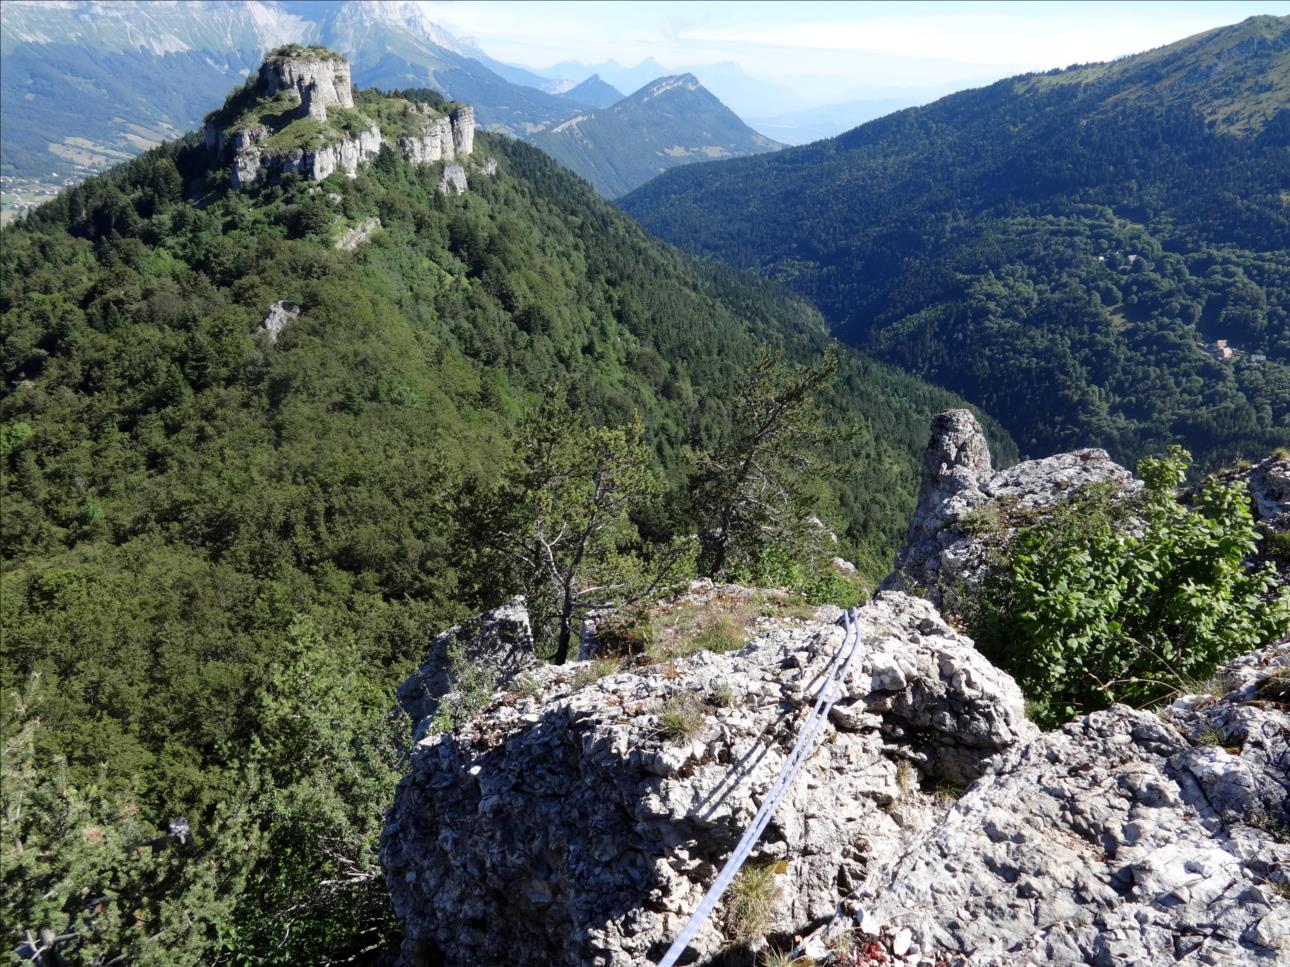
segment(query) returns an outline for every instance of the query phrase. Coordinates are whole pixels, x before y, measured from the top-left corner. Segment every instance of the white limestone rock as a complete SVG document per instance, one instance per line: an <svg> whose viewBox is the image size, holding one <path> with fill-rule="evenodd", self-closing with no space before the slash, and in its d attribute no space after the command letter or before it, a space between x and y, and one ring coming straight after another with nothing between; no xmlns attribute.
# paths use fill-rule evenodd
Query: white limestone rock
<svg viewBox="0 0 1290 967"><path fill-rule="evenodd" d="M397 694L400 709L415 722L431 719L437 712L440 700L455 688L454 655L476 667L492 673L499 688L507 685L520 674L540 668L542 663L533 652L533 638L530 618L523 597L516 597L506 604L446 631L436 637L426 659L417 672L399 687Z"/></svg>
<svg viewBox="0 0 1290 967"><path fill-rule="evenodd" d="M451 194L458 195L464 194L468 189L465 169L460 164L450 164L445 167L438 186L438 191L445 195Z"/></svg>
<svg viewBox="0 0 1290 967"><path fill-rule="evenodd" d="M344 58L328 53L315 53L307 50L299 55L271 58L261 65L259 75L267 95L271 97L284 89L294 91L300 101L303 115L326 121L326 109L331 106L350 108L354 107L350 66Z"/></svg>
<svg viewBox="0 0 1290 967"><path fill-rule="evenodd" d="M298 305L282 300L271 304L257 330L264 334L270 343L276 343L280 335L301 313L301 309Z"/></svg>
<svg viewBox="0 0 1290 967"><path fill-rule="evenodd" d="M334 244L335 248L342 251L352 251L370 238L373 233L382 227L380 220L376 215L363 220L353 227L342 232L337 238Z"/></svg>
<svg viewBox="0 0 1290 967"><path fill-rule="evenodd" d="M941 821L910 841L904 851L873 867L849 900L890 931L909 931L913 940L953 964L996 965L1028 963L1172 965L1178 963L1275 965L1290 960L1290 902L1285 895L1290 876L1290 773L1290 719L1285 701L1269 701L1260 691L1264 682L1290 671L1290 643L1282 642L1234 662L1224 672L1237 687L1221 697L1194 696L1175 704L1163 717L1119 706L1087 716L1006 752Z"/></svg>
<svg viewBox="0 0 1290 967"><path fill-rule="evenodd" d="M988 571L989 542L966 532L963 525L966 515L993 502L1005 527L1009 527L1008 514L1032 517L1068 499L1087 484L1109 482L1128 495L1143 486L1129 471L1112 461L1103 449L1086 449L1025 462L999 472L993 471L986 437L970 410L947 410L934 417L931 438L924 454L922 480L917 507L908 527L905 544L896 559L895 571L883 582L882 588L918 591L940 606L948 603L947 597L972 592Z"/></svg>
<svg viewBox="0 0 1290 967"><path fill-rule="evenodd" d="M655 960L694 907L755 812L797 736L798 726L844 633L835 623L766 618L739 653L701 653L668 665L636 669L581 685L580 663L531 671L538 694L504 696L450 734L425 736L418 744L382 837L382 859L396 911L406 921L403 964L628 965ZM759 844L751 862L784 864L772 930L791 934L832 916L842 898L876 864L899 853L910 836L930 826L945 806L920 790L919 781L962 780L984 773L989 758L1031 735L1016 686L941 622L929 603L901 594L886 594L860 611L865 650L816 748ZM693 734L669 740L660 729L660 712L671 703L691 708L698 719ZM694 942L701 959L715 954L724 944L718 916Z"/></svg>

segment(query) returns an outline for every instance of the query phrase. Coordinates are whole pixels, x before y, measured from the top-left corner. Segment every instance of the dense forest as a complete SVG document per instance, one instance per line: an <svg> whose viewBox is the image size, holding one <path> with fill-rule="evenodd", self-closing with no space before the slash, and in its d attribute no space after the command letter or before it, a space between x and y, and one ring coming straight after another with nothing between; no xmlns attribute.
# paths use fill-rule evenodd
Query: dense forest
<svg viewBox="0 0 1290 967"><path fill-rule="evenodd" d="M1108 64L1013 78L874 121L836 138L769 156L670 171L621 201L624 208L669 242L784 282L816 303L840 338L957 392L1000 418L1026 453L1037 456L1078 445L1102 445L1124 464L1180 441L1195 454L1200 468L1237 456L1257 457L1290 437L1290 18L1262 17Z"/></svg>
<svg viewBox="0 0 1290 967"><path fill-rule="evenodd" d="M148 935L165 962L320 962L380 941L384 907L372 849L394 773L382 757L391 692L446 625L513 592L478 550L494 522L479 511L521 491L531 418L541 402L561 399L569 428L642 426L645 457L660 485L631 523L642 542L695 533L695 454L718 450L733 434L734 386L769 346L788 369L820 358L830 343L821 317L795 295L660 245L534 147L481 134L475 154L499 162L491 177L476 163L465 196L438 193L439 166L412 168L387 149L353 181L338 175L317 186L291 179L238 194L196 136L166 145L68 191L3 233L3 606L6 812L47 816L5 874L6 901L44 904L20 916L64 919L110 954L153 963L131 944ZM812 496L814 507L867 575L881 575L907 521L930 414L958 402L951 394L851 352L818 394L823 422L837 428L830 456L843 469ZM375 215L383 228L354 251L337 248L339 233ZM182 814L185 851L139 850ZM300 311L275 339L259 327L269 307L284 301ZM1016 459L1008 435L988 422L999 458ZM76 890L107 890L101 904Z"/></svg>

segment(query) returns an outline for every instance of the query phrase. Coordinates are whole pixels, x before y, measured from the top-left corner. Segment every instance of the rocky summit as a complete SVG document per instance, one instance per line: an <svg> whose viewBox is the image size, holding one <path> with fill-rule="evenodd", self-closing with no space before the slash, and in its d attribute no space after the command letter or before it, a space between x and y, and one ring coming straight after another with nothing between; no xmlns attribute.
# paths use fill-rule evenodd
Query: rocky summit
<svg viewBox="0 0 1290 967"><path fill-rule="evenodd" d="M1290 957L1290 638L1230 662L1198 693L1155 713L1116 705L1044 734L1027 721L1019 689L923 598L889 588L858 610L863 650L813 752L740 875L681 962L748 964L766 942L819 964L1276 964ZM683 927L761 803L783 762L843 636L837 608L808 609L750 589L700 582L660 608L712 612L735 603L754 616L734 646L627 665L595 659L555 668L517 657L528 630L520 601L451 632L401 692L419 738L382 838L382 861L397 914L406 921L402 964L626 965L655 962ZM931 588L950 560L972 559L974 539L960 526L964 514L992 499L1037 514L1088 482L1109 482L1129 493L1141 484L1099 450L1077 451L995 472L976 421L964 410L939 414L927 451L923 492L893 586ZM502 687L456 728L438 729L427 716L455 687L443 658L452 647L497 670ZM1279 471L1275 460L1248 473L1250 486L1279 521Z"/></svg>
<svg viewBox="0 0 1290 967"><path fill-rule="evenodd" d="M820 679L844 636L832 612L806 618L765 618L733 656L700 652L681 661L597 677L595 662L543 668L456 731L421 739L383 836L382 857L396 910L406 920L403 963L629 965L657 957L676 934L757 809L792 746ZM969 781L984 772L988 758L1032 735L1012 679L993 668L924 601L895 593L882 595L860 613L865 650L818 746L752 858L754 867L778 864L779 898L764 927L787 935L832 916L842 895L944 809L921 787ZM738 925L714 919L695 942L697 953L715 956Z"/></svg>
<svg viewBox="0 0 1290 967"><path fill-rule="evenodd" d="M978 539L971 522L985 507L993 508L1005 530L1013 518L1032 518L1066 499L1089 483L1107 483L1127 493L1142 487L1128 470L1112 461L1104 449L1086 449L1023 462L1003 471L994 471L987 439L972 412L957 408L938 414L933 421L931 437L924 453L921 485L917 507L908 527L905 545L897 556L895 571L884 581L884 588L914 590L942 606L950 595L971 594L987 570L987 543Z"/></svg>
<svg viewBox="0 0 1290 967"><path fill-rule="evenodd" d="M426 103L386 97L355 101L349 64L341 55L321 47L302 47L293 43L270 52L254 80L231 96L223 108L206 116L204 137L207 147L228 162L232 188L242 190L266 178L275 179L290 173L317 182L338 171L354 177L360 165L372 161L387 143L411 164L462 161L473 154L475 121L473 107L445 102L441 110ZM466 173L459 163L446 173L440 191L460 194L466 190Z"/></svg>

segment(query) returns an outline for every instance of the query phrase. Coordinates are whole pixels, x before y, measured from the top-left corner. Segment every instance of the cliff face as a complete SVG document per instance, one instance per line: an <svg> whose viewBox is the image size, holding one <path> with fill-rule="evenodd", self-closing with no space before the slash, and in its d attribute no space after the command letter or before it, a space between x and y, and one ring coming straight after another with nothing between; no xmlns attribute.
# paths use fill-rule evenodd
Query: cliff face
<svg viewBox="0 0 1290 967"><path fill-rule="evenodd" d="M259 75L268 95L272 96L283 90L293 91L299 99L305 116L326 122L328 107L354 108L350 68L347 61L337 55L327 53L271 57L261 66Z"/></svg>
<svg viewBox="0 0 1290 967"><path fill-rule="evenodd" d="M408 163L421 164L464 160L474 153L474 109L463 104L439 113L426 103L400 102L401 110L385 113L396 119L398 130L383 130L378 121L356 108L348 63L338 55L320 48L286 47L270 53L261 67L251 99L235 117L213 116L205 126L206 146L228 160L232 187L238 191L262 179L292 174L317 182L340 170L352 178L361 165L374 159L384 143L392 145ZM445 181L440 190L466 191L465 169Z"/></svg>
<svg viewBox="0 0 1290 967"><path fill-rule="evenodd" d="M419 104L414 107L420 117L415 124L413 133L401 135L397 138L397 146L404 159L415 164L433 163L443 160L450 161L470 156L473 151L475 122L473 107L462 106L446 116L435 116L429 105Z"/></svg>

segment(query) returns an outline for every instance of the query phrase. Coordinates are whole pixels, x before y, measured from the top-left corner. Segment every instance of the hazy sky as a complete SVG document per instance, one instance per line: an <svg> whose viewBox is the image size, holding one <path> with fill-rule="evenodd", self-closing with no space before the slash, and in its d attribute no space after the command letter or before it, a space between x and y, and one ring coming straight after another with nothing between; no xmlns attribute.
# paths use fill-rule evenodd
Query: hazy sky
<svg viewBox="0 0 1290 967"><path fill-rule="evenodd" d="M434 20L459 36L473 37L492 57L539 68L565 59L591 62L613 58L629 66L651 55L668 68L732 60L753 75L808 86L831 82L835 89L881 86L916 87L992 79L1015 73L1107 59L1148 49L1259 13L1290 14L1290 0L1198 2L794 2L736 2L712 0L673 2L593 2L589 0L419 0Z"/></svg>

